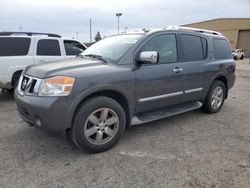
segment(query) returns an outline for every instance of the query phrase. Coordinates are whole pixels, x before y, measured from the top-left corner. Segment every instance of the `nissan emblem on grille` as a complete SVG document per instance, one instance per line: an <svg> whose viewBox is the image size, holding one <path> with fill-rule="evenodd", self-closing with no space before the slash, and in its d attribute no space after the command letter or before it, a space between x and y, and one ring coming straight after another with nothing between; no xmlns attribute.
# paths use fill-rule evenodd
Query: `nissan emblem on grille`
<svg viewBox="0 0 250 188"><path fill-rule="evenodd" d="M21 90L23 90L24 91L28 83L29 78L25 78L24 76L24 78L21 85Z"/></svg>

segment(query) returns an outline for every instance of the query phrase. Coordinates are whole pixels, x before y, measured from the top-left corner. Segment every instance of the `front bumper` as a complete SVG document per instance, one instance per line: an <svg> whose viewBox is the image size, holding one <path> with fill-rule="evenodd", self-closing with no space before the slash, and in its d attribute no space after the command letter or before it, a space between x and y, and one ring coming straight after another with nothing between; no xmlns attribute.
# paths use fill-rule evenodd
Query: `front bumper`
<svg viewBox="0 0 250 188"><path fill-rule="evenodd" d="M72 114L70 112L70 108L73 100L65 97L46 97L30 96L22 95L15 89L15 99L19 113L22 119L27 123L37 128L55 132L60 132L65 130L71 127Z"/></svg>

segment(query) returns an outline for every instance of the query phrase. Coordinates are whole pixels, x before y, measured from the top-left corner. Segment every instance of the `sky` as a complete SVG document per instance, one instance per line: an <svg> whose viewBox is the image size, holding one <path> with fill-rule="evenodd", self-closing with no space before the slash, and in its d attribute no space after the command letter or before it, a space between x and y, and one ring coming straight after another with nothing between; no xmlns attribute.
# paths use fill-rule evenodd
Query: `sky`
<svg viewBox="0 0 250 188"><path fill-rule="evenodd" d="M118 20L115 13L122 13L120 20L120 31L131 30L142 28L163 28L170 25L179 25L220 18L250 18L250 0L170 0L172 1L164 0L0 0L0 31L18 31L47 32L56 33L65 37L76 38L83 42L90 42L89 20L92 19L92 41L99 30L102 37L117 34Z"/></svg>

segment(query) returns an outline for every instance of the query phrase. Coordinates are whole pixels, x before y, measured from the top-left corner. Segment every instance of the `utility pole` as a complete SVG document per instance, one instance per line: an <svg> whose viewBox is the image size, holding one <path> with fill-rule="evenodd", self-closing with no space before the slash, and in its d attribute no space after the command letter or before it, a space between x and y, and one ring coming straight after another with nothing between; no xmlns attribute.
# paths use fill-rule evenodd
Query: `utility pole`
<svg viewBox="0 0 250 188"><path fill-rule="evenodd" d="M116 13L116 15L118 19L118 36L120 34L119 29L120 31L120 26L119 19L121 15L122 17L122 13Z"/></svg>
<svg viewBox="0 0 250 188"><path fill-rule="evenodd" d="M76 32L76 38L78 41L78 32Z"/></svg>
<svg viewBox="0 0 250 188"><path fill-rule="evenodd" d="M90 18L89 22L90 32L90 43L92 43L92 20Z"/></svg>

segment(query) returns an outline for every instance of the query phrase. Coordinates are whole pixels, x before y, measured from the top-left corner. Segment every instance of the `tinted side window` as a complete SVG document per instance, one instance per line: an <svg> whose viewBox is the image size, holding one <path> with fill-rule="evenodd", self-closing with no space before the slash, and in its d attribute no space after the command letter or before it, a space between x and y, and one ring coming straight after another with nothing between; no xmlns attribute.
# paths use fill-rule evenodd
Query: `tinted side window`
<svg viewBox="0 0 250 188"><path fill-rule="evenodd" d="M197 36L182 34L181 37L182 51L182 55L183 61L187 62L192 61L200 61L204 59L203 54L203 50L201 38Z"/></svg>
<svg viewBox="0 0 250 188"><path fill-rule="evenodd" d="M7 37L4 37L0 38L0 56L18 56L27 55L29 50L31 39L29 38L19 38Z"/></svg>
<svg viewBox="0 0 250 188"><path fill-rule="evenodd" d="M66 54L67 55L78 55L83 52L86 48L81 44L80 43L75 41L65 40L64 43Z"/></svg>
<svg viewBox="0 0 250 188"><path fill-rule="evenodd" d="M46 39L41 39L43 40L39 40L37 46L37 55L46 56L59 56L61 55L60 48L58 40Z"/></svg>
<svg viewBox="0 0 250 188"><path fill-rule="evenodd" d="M225 59L232 58L231 50L229 46L227 41L223 39L215 39L214 37L213 42L214 55L215 59Z"/></svg>
<svg viewBox="0 0 250 188"><path fill-rule="evenodd" d="M176 38L174 34L166 34L164 35L160 35L152 38L147 41L140 51L140 52L145 51L157 51L159 54L159 62L157 63L169 63L176 62L177 60L177 51Z"/></svg>

